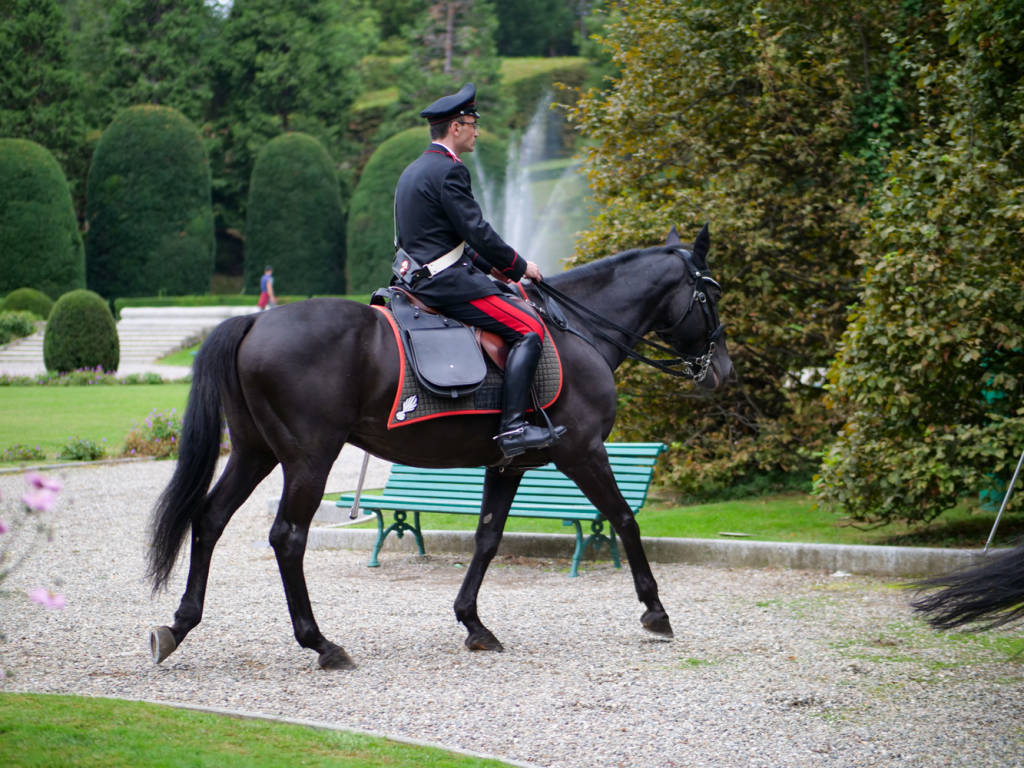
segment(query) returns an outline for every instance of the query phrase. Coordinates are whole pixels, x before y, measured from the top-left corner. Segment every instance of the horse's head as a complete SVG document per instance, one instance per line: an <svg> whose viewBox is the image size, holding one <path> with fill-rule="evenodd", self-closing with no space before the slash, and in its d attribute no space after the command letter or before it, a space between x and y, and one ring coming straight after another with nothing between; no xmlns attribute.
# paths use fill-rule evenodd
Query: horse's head
<svg viewBox="0 0 1024 768"><path fill-rule="evenodd" d="M707 259L710 243L709 228L705 224L689 251L681 241L674 225L666 240L666 247L682 260L685 270L683 290L675 293L665 307L663 321L669 323L665 328L655 329L657 335L679 353L689 370L689 374L701 387L713 390L723 385L732 374L733 366L726 347L724 329L719 320L718 305L722 292L720 284L711 277Z"/></svg>

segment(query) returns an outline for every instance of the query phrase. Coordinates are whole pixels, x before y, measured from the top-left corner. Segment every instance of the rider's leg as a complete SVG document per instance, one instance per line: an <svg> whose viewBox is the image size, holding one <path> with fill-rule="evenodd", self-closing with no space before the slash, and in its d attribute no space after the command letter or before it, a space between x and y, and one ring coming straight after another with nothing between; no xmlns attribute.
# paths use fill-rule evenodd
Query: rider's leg
<svg viewBox="0 0 1024 768"><path fill-rule="evenodd" d="M523 453L527 450L548 447L559 439L565 432L565 427L557 426L550 429L527 423L525 416L530 397L530 389L540 357L543 343L537 334L532 332L524 335L511 349L506 360L501 423L496 439L504 455L510 458Z"/></svg>

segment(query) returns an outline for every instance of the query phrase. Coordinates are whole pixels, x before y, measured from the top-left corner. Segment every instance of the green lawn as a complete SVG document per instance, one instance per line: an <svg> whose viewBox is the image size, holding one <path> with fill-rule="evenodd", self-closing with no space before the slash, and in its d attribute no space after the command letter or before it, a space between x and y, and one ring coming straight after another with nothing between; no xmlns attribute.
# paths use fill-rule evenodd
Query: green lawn
<svg viewBox="0 0 1024 768"><path fill-rule="evenodd" d="M877 544L952 547L983 547L994 520L995 512L980 511L973 505L965 503L945 513L929 525L910 527L901 523L869 530L854 527L832 513L816 508L815 498L806 494L787 494L694 505L682 506L655 498L650 499L637 518L643 536L850 544ZM476 525L476 516L432 513L422 515L421 522L424 530L474 530ZM569 533L573 530L557 521L514 518L508 521L505 530L513 532ZM997 545L1003 546L1024 533L1024 516L1006 516L1000 524ZM364 522L353 524L359 527L375 527L375 517L367 517ZM389 524L392 515L386 513L385 519Z"/></svg>
<svg viewBox="0 0 1024 768"><path fill-rule="evenodd" d="M109 455L119 452L125 436L135 425L143 423L148 414L155 409L167 411L174 407L180 415L186 405L189 386L186 382L149 385L40 386L36 385L0 387L0 452L15 444L38 446L53 459L72 435L104 444Z"/></svg>
<svg viewBox="0 0 1024 768"><path fill-rule="evenodd" d="M55 768L59 766L99 766L117 768L194 766L198 768L243 765L252 768L390 768L415 765L421 768L499 768L506 763L454 754L438 749L408 745L378 737L199 712L151 704L97 698L28 694L0 694L0 765L16 768Z"/></svg>

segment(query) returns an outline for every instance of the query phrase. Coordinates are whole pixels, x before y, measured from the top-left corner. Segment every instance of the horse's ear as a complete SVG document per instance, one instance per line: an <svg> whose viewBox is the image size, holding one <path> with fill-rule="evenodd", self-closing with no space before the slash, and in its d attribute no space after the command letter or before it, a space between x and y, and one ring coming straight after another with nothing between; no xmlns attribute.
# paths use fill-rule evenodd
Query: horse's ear
<svg viewBox="0 0 1024 768"><path fill-rule="evenodd" d="M668 246L677 246L681 244L681 240L678 233L677 229L675 225L673 225L666 238L665 245Z"/></svg>
<svg viewBox="0 0 1024 768"><path fill-rule="evenodd" d="M710 237L708 224L706 222L695 239L693 249L693 256L696 262L700 265L707 266L707 257L710 247Z"/></svg>

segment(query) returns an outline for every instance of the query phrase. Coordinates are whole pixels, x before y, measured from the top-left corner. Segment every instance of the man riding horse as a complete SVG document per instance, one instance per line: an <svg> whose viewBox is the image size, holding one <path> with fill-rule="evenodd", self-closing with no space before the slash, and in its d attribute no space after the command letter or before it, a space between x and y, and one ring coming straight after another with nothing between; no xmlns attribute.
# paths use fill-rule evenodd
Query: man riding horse
<svg viewBox="0 0 1024 768"><path fill-rule="evenodd" d="M452 318L501 336L510 346L505 368L500 429L495 438L504 456L510 458L531 450L551 446L565 433L565 427L540 427L525 421L531 386L541 354L546 328L529 303L503 289L490 275L507 284L525 278L538 282L543 278L537 264L522 257L492 229L473 195L469 172L459 155L473 151L479 128L479 115L475 107L475 86L470 82L457 93L439 99L419 113L429 121L432 144L404 170L397 184L395 198L396 249L396 280L427 305Z"/></svg>

